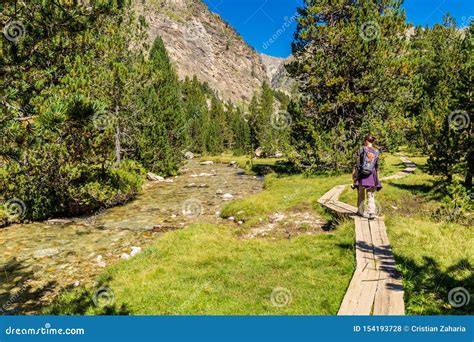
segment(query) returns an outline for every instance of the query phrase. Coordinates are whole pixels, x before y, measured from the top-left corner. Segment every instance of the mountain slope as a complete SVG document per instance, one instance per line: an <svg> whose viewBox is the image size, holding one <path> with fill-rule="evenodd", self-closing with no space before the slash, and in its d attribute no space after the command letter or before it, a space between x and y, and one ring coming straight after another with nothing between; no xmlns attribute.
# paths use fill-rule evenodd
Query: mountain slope
<svg viewBox="0 0 474 342"><path fill-rule="evenodd" d="M176 66L180 78L196 76L200 81L208 83L223 99L238 102L246 102L250 100L254 91L258 89L263 81L268 79L262 60L258 53L243 41L233 28L223 21L218 15L211 12L201 0L147 0L144 5L141 0L136 0L135 5L139 13L145 17L149 25L149 33L151 42L159 34L163 39L171 59Z"/></svg>
<svg viewBox="0 0 474 342"><path fill-rule="evenodd" d="M261 54L261 57L266 69L268 78L270 79L271 85L273 89L283 91L289 95L297 92L295 80L291 79L285 67L285 65L291 61L293 57L283 58L274 57L263 54Z"/></svg>

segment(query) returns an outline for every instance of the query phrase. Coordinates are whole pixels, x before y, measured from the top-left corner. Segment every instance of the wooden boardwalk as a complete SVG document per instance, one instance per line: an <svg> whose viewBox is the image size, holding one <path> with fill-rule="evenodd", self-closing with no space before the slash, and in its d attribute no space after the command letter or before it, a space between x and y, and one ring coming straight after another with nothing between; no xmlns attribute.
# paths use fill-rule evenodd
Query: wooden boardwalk
<svg viewBox="0 0 474 342"><path fill-rule="evenodd" d="M395 260L392 252L383 218L378 218L371 220L357 216L357 208L339 201L339 196L348 185L338 185L330 190L317 201L339 215L354 217L355 222L356 244L356 268L337 315L404 315L403 285L400 274L396 270ZM416 169L416 165L402 155L401 159L406 168L398 173L388 177L382 178L382 180L391 180L401 178L411 173Z"/></svg>

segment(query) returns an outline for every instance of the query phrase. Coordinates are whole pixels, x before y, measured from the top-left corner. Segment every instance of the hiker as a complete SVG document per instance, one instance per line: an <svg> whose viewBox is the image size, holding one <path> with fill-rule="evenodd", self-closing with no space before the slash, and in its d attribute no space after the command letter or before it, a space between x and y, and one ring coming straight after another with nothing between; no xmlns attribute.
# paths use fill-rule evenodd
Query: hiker
<svg viewBox="0 0 474 342"><path fill-rule="evenodd" d="M378 162L380 153L373 145L376 139L369 133L364 139L364 146L359 149L357 155L357 161L352 176L354 181L353 188L358 190L358 197L357 201L358 209L358 215L370 219L374 219L377 215L375 201L375 192L380 190L382 186L379 180L378 167ZM366 192L367 194L367 215L364 214L364 205Z"/></svg>

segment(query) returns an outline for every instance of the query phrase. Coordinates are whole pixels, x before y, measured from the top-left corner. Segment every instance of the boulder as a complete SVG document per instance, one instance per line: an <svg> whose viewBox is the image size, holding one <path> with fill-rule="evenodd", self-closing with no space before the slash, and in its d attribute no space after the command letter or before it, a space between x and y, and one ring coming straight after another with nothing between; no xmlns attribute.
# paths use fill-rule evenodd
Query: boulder
<svg viewBox="0 0 474 342"><path fill-rule="evenodd" d="M148 172L147 175L147 179L151 181L156 181L161 182L165 181L164 177L160 176L150 172Z"/></svg>
<svg viewBox="0 0 474 342"><path fill-rule="evenodd" d="M184 155L186 159L190 160L194 158L194 154L192 152L188 151L184 153Z"/></svg>

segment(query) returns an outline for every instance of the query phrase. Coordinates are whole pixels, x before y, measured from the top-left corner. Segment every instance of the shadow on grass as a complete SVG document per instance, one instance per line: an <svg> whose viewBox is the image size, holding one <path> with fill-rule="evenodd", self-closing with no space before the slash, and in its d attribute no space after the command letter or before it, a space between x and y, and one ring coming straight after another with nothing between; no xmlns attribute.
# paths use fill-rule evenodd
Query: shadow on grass
<svg viewBox="0 0 474 342"><path fill-rule="evenodd" d="M391 250L389 246L374 247L363 242L358 242L354 244L338 244L339 248L346 249L357 246L358 249L376 253L382 262L382 268L397 280L401 276L403 280L403 289L395 283L393 290L404 290L404 297L406 313L413 315L472 315L474 311L473 297L474 293L474 267L467 259L463 259L443 270L433 258L424 256L421 262L417 262L410 258L394 254L395 264L391 258L387 257Z"/></svg>
<svg viewBox="0 0 474 342"><path fill-rule="evenodd" d="M404 256L395 255L396 262L403 275L405 288L405 300L406 306L412 314L433 315L472 315L474 311L473 299L458 308L451 304L449 299L451 290L458 288L462 288L469 293L468 298L474 295L474 271L473 266L467 259L463 259L443 270L433 258L424 256L422 262L420 263ZM460 297L455 295L453 290L451 294L451 301L459 304L464 300Z"/></svg>
<svg viewBox="0 0 474 342"><path fill-rule="evenodd" d="M65 289L65 293L54 300L52 304L45 308L44 308L42 313L48 315L129 315L130 311L125 304L117 305L114 303L115 299L113 292L107 292L104 303L102 297L102 303L100 300L98 305L95 304L93 299L95 295L95 290L83 288L77 289L73 289L71 288Z"/></svg>
<svg viewBox="0 0 474 342"><path fill-rule="evenodd" d="M278 175L292 175L300 173L295 166L291 163L287 161L278 161L272 165L268 164L264 164L254 163L251 167L251 171L258 175L262 176L271 173L275 173Z"/></svg>

